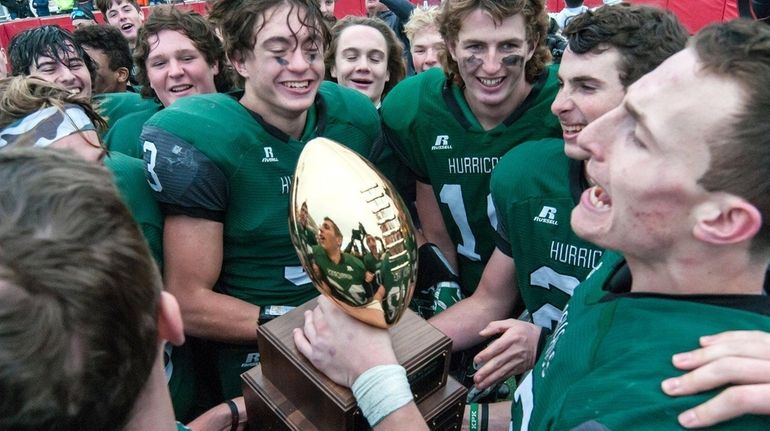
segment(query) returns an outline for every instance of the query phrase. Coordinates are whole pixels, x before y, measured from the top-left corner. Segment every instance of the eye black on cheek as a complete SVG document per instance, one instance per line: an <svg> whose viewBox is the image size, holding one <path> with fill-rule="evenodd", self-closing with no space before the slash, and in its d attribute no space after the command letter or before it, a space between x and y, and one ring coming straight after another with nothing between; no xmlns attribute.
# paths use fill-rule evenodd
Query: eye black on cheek
<svg viewBox="0 0 770 431"><path fill-rule="evenodd" d="M481 66L483 62L484 61L480 58L476 57L475 55L471 55L462 59L462 66L467 69L475 69Z"/></svg>
<svg viewBox="0 0 770 431"><path fill-rule="evenodd" d="M514 54L503 57L500 62L504 65L509 66L521 66L524 62L524 57L520 55L519 55Z"/></svg>

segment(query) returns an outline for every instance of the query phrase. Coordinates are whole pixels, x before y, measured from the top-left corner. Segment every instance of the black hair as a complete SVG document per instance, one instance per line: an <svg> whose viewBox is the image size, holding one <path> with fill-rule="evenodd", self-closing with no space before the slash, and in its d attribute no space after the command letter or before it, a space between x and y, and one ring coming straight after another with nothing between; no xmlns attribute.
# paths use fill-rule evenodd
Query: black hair
<svg viewBox="0 0 770 431"><path fill-rule="evenodd" d="M65 65L65 56L73 50L84 62L89 72L93 78L95 71L95 65L79 43L75 40L72 34L57 25L45 25L26 30L14 36L9 45L8 54L12 69L12 75L30 75L31 65L36 64L40 56L48 56Z"/></svg>
<svg viewBox="0 0 770 431"><path fill-rule="evenodd" d="M104 25L94 25L88 26L75 30L73 36L79 45L99 50L103 52L108 57L110 70L115 71L120 67L124 67L131 72L133 65L129 45L126 39L116 27Z"/></svg>

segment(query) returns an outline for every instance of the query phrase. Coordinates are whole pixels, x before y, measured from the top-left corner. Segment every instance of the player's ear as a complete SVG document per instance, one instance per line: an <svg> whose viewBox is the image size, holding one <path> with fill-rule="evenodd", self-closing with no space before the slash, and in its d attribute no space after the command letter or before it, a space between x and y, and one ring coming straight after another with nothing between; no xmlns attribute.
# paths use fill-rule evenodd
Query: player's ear
<svg viewBox="0 0 770 431"><path fill-rule="evenodd" d="M457 62L456 49L456 42L458 41L450 41L446 43L446 50L447 52L454 61Z"/></svg>
<svg viewBox="0 0 770 431"><path fill-rule="evenodd" d="M159 302L158 325L158 334L159 338L170 342L174 345L178 346L183 344L185 340L180 309L177 301L175 297L169 293L164 291L161 295Z"/></svg>
<svg viewBox="0 0 770 431"><path fill-rule="evenodd" d="M231 64L238 74L242 76L245 80L249 78L249 74L245 67L245 61L244 57L242 53L234 53L230 57Z"/></svg>
<svg viewBox="0 0 770 431"><path fill-rule="evenodd" d="M130 75L128 68L124 67L120 67L114 72L117 76L117 81L122 84L122 83L126 83L129 79L129 75Z"/></svg>
<svg viewBox="0 0 770 431"><path fill-rule="evenodd" d="M734 244L752 239L758 232L762 225L762 215L756 207L744 199L728 193L712 193L712 198L696 207L694 213L696 219L693 233L696 238L707 243L726 245Z"/></svg>

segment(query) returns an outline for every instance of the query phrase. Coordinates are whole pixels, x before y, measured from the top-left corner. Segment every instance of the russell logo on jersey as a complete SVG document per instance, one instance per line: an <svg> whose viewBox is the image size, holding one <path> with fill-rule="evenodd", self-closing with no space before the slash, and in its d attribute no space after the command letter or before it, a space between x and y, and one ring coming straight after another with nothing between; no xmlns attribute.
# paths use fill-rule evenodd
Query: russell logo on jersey
<svg viewBox="0 0 770 431"><path fill-rule="evenodd" d="M449 142L449 135L437 135L435 142L431 148L431 151L440 150L451 150L452 148Z"/></svg>
<svg viewBox="0 0 770 431"><path fill-rule="evenodd" d="M558 225L556 218L557 209L553 207L547 206L543 206L540 212L533 220L537 222L549 224L554 225Z"/></svg>

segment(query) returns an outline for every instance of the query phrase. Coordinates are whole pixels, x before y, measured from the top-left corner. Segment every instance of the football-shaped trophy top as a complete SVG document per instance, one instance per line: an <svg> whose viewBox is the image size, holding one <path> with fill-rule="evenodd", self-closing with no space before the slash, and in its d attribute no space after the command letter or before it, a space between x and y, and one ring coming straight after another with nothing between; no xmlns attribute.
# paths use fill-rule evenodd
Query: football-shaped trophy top
<svg viewBox="0 0 770 431"><path fill-rule="evenodd" d="M367 161L355 152L329 139L317 138L307 143L299 158L291 189L289 227L292 242L306 271L319 291L330 298L352 316L374 326L386 328L397 322L409 304L416 280L417 250L414 234L415 230L406 207L390 182Z"/></svg>

